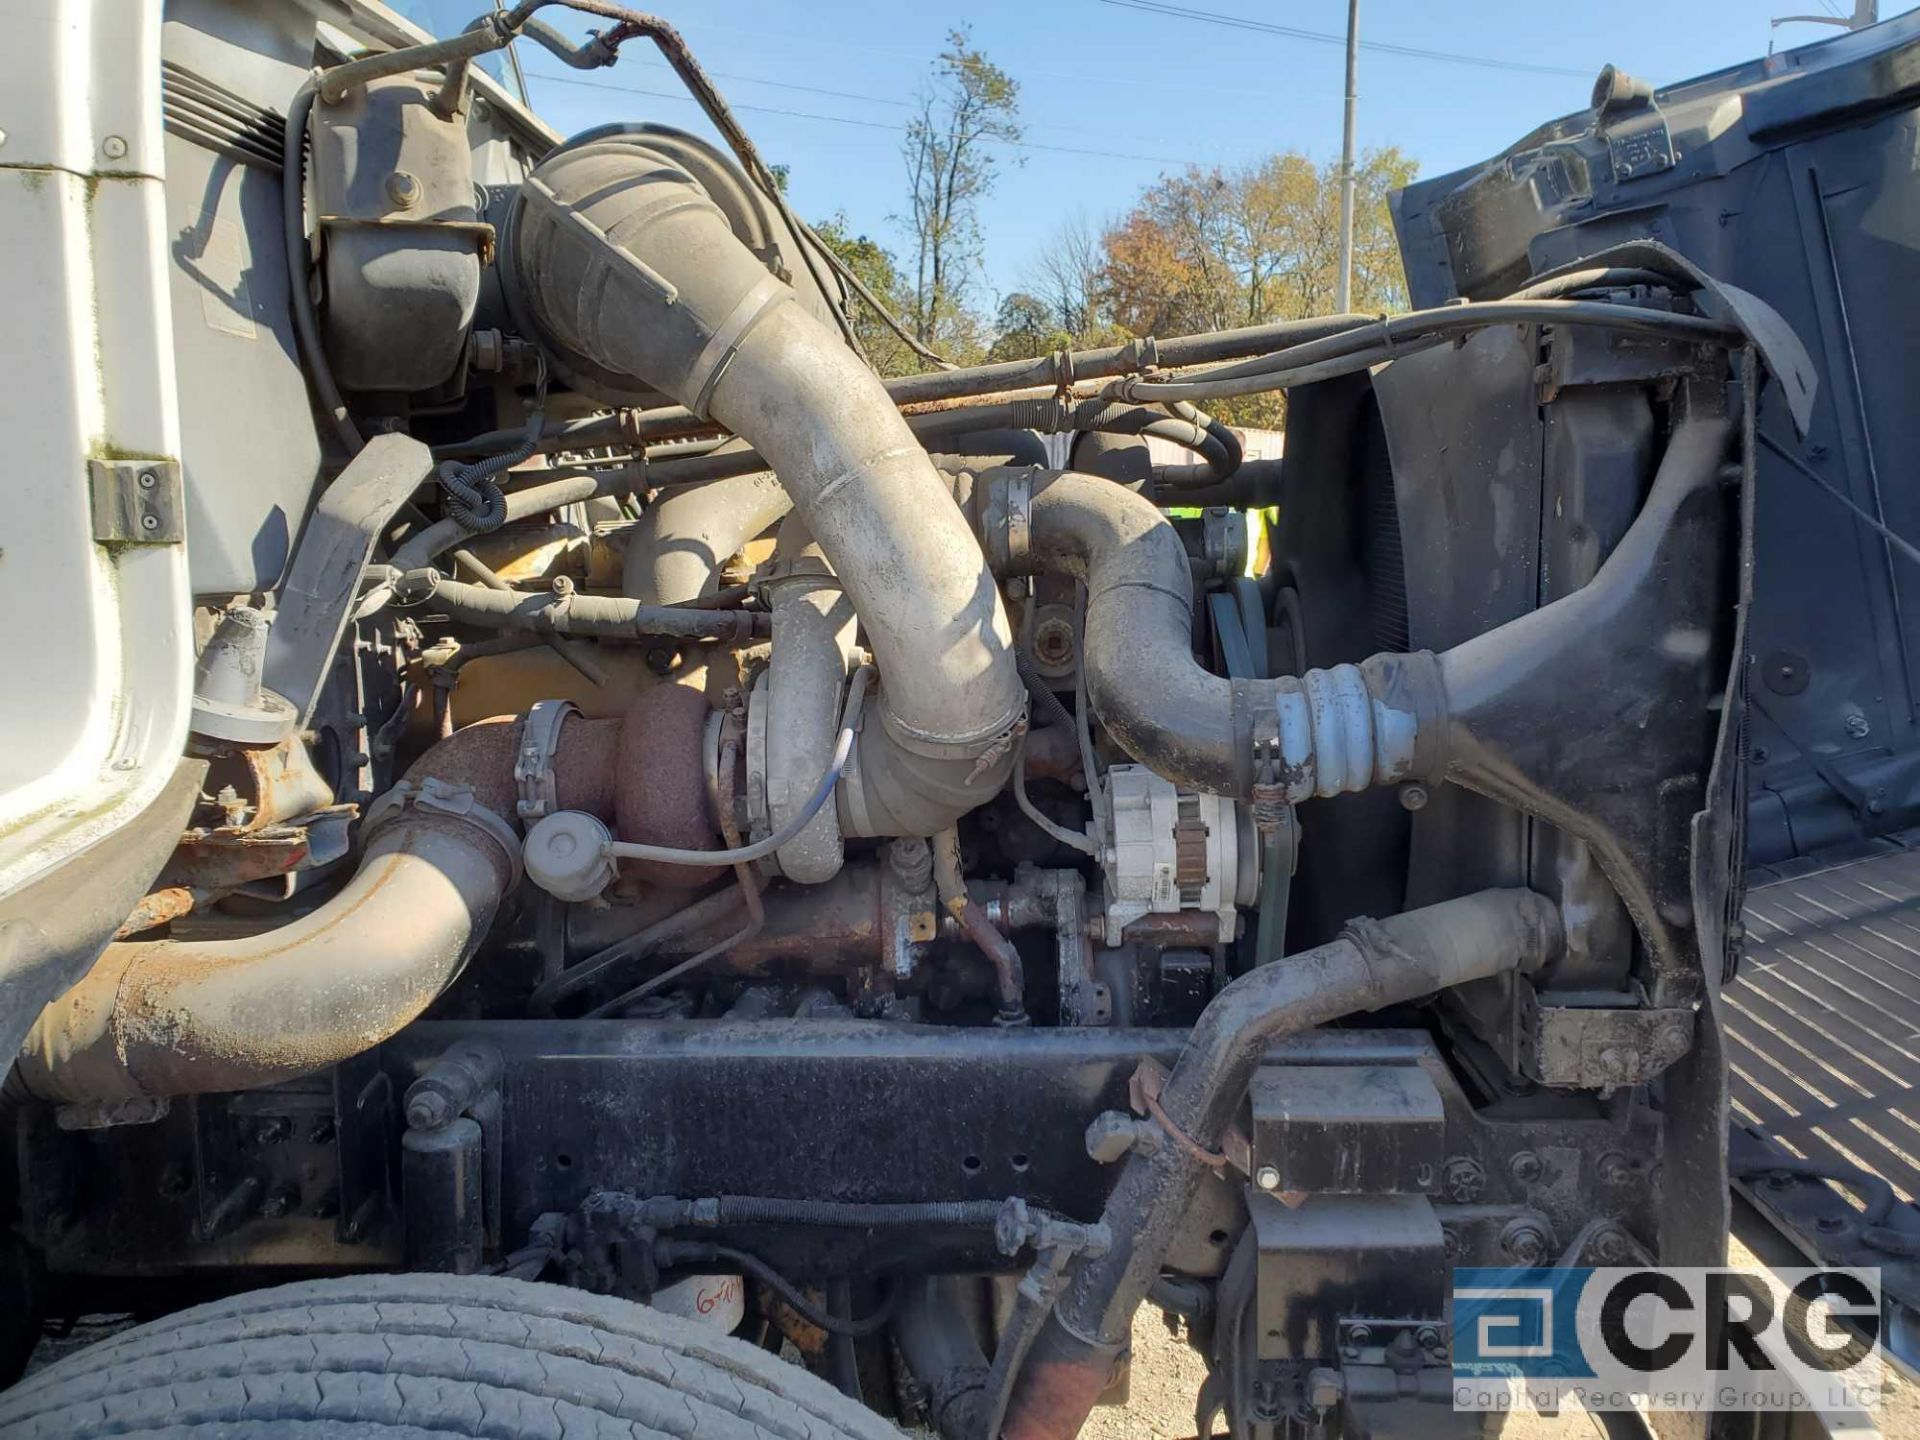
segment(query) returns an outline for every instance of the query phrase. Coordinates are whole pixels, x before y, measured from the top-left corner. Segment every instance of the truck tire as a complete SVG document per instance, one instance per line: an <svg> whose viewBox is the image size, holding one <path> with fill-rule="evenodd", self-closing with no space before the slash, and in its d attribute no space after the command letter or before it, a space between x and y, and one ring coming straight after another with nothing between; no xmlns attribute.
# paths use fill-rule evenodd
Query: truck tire
<svg viewBox="0 0 1920 1440"><path fill-rule="evenodd" d="M479 1276L397 1275L325 1279L244 1294L193 1308L109 1338L30 1376L0 1396L0 1437L138 1436L150 1440L273 1437L425 1440L429 1437L671 1437L681 1440L900 1440L899 1430L812 1375L753 1346L635 1303L550 1285Z"/></svg>

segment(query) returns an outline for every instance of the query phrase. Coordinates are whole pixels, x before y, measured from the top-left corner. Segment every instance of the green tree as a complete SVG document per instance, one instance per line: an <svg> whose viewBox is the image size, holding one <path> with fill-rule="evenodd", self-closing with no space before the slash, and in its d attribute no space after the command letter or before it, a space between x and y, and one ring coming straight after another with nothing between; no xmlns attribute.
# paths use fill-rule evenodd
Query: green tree
<svg viewBox="0 0 1920 1440"><path fill-rule="evenodd" d="M1098 288L1104 313L1130 333L1162 336L1308 316L1331 310L1337 295L1340 177L1337 162L1318 166L1299 152L1285 152L1236 170L1191 168L1155 182L1103 236ZM1415 163L1395 148L1367 152L1356 169L1353 306L1364 313L1404 309L1406 293L1386 195L1414 178ZM1221 403L1220 415L1242 424L1275 424L1284 410L1279 396L1266 396Z"/></svg>
<svg viewBox="0 0 1920 1440"><path fill-rule="evenodd" d="M995 320L995 338L986 358L992 361L1032 358L1077 343L1074 334L1058 324L1052 307L1036 296L1023 292L1013 292L1003 299Z"/></svg>
<svg viewBox="0 0 1920 1440"><path fill-rule="evenodd" d="M904 282L894 254L865 233L855 233L844 211L812 227L825 245L896 315L910 313L913 292ZM908 346L856 296L849 301L849 313L855 331L876 369L885 376L912 374L922 367Z"/></svg>
<svg viewBox="0 0 1920 1440"><path fill-rule="evenodd" d="M914 270L910 322L918 340L960 358L952 341L978 324L965 314L968 290L978 263L981 243L977 206L995 185L1001 162L993 148L1020 140L1019 84L972 45L968 32L962 27L949 33L948 43L935 62L903 145L910 208L907 219L914 246Z"/></svg>

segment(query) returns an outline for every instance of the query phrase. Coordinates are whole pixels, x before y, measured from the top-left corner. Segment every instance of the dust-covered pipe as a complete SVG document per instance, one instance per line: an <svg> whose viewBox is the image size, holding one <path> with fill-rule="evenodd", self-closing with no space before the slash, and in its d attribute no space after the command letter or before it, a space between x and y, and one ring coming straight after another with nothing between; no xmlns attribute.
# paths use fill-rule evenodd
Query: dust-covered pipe
<svg viewBox="0 0 1920 1440"><path fill-rule="evenodd" d="M1208 671L1192 653L1192 570L1178 533L1151 500L1106 480L1076 472L1006 471L989 473L981 514L996 568L1008 572L1036 570L1073 575L1088 587L1082 654L1090 701L1105 728L1129 755L1177 784L1250 798L1264 778L1274 797L1290 802L1442 773L1447 730L1438 663L1432 654L1379 655L1363 663L1262 680L1231 680Z"/></svg>
<svg viewBox="0 0 1920 1440"><path fill-rule="evenodd" d="M651 504L630 532L623 562L623 594L648 606L677 605L715 593L721 564L787 514L793 502L770 471L760 470L668 494ZM732 454L732 447L722 447L716 454Z"/></svg>
<svg viewBox="0 0 1920 1440"><path fill-rule="evenodd" d="M10 1087L54 1101L91 1102L240 1090L268 1085L323 1069L380 1043L421 1014L457 975L482 938L516 873L518 845L513 828L518 723L473 725L438 743L409 770L406 783L425 798L374 830L354 878L326 904L300 919L257 935L213 941L171 940L111 944L85 976L39 1015L17 1060ZM554 770L561 805L609 815L616 722L573 719L565 722Z"/></svg>
<svg viewBox="0 0 1920 1440"><path fill-rule="evenodd" d="M1268 1046L1285 1035L1503 972L1536 969L1556 954L1562 940L1558 913L1550 901L1527 890L1486 891L1377 921L1355 921L1339 939L1236 979L1208 1003L1157 1098L1158 1113L1173 1134L1149 1151L1131 1153L1101 1216L1114 1235L1111 1249L1082 1263L1037 1338L1016 1381L1002 1434L1010 1440L1066 1440L1079 1431L1127 1342L1134 1312L1151 1287L1186 1220L1205 1170L1204 1153L1216 1151Z"/></svg>
<svg viewBox="0 0 1920 1440"><path fill-rule="evenodd" d="M574 374L638 378L751 442L777 475L854 603L876 658L881 686L875 721L864 727L842 817L854 833L931 833L998 792L1011 768L1012 739L1026 708L1006 616L976 540L937 472L877 377L733 233L725 216L689 173L631 136L608 136L553 154L523 183L509 262L542 338Z"/></svg>

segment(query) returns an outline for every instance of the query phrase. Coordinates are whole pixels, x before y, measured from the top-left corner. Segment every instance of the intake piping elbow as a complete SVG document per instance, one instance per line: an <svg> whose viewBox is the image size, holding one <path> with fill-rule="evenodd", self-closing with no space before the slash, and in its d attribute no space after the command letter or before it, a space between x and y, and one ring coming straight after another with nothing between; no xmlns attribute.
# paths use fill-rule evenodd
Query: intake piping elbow
<svg viewBox="0 0 1920 1440"><path fill-rule="evenodd" d="M405 804L372 832L354 879L317 910L282 927L238 939L111 944L87 974L39 1015L17 1060L10 1086L45 1100L86 1103L250 1089L317 1071L377 1045L421 1014L458 974L483 937L518 868L519 844L512 827L519 725L482 723L442 740L408 772ZM616 721L587 721L568 719L554 770L561 806L608 814Z"/></svg>
<svg viewBox="0 0 1920 1440"><path fill-rule="evenodd" d="M525 181L514 219L512 264L519 294L545 342L573 376L650 384L751 443L769 463L855 605L877 664L882 689L856 760L870 802L842 810L854 833L930 833L995 794L1011 768L1012 738L1026 713L1008 622L979 545L941 478L877 377L734 234L723 213L686 169L629 136L608 136L553 154ZM903 832L870 828L910 820L916 828Z"/></svg>
<svg viewBox="0 0 1920 1440"><path fill-rule="evenodd" d="M1230 680L1207 671L1191 652L1192 581L1189 561L1173 526L1149 499L1106 480L1072 472L1020 472L1024 487L1012 483L1014 471L990 474L984 516L990 550L1000 568L1068 574L1085 581L1088 593L1083 652L1090 701L1102 724L1128 754L1174 783L1223 794L1291 803L1444 772L1445 700L1437 660L1430 654L1381 655L1363 662L1266 680ZM1025 533L1025 554L1016 554L1006 537Z"/></svg>

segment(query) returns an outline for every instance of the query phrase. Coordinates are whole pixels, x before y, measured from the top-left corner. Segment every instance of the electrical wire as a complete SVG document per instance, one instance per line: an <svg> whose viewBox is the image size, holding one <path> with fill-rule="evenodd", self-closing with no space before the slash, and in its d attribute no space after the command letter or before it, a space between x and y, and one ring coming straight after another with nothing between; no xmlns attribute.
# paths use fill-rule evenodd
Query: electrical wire
<svg viewBox="0 0 1920 1440"><path fill-rule="evenodd" d="M1055 822L1038 809L1028 794L1024 760L1027 736L1023 733L1016 748L1014 766L1014 787L1016 801L1023 815L1050 837L1087 856L1098 856L1098 845L1087 835L1069 830Z"/></svg>
<svg viewBox="0 0 1920 1440"><path fill-rule="evenodd" d="M856 1318L835 1316L814 1303L800 1288L766 1262L748 1252L725 1245L689 1242L668 1251L677 1258L683 1255L693 1264L719 1260L733 1265L774 1292L808 1323L831 1334L857 1339L876 1334L890 1322L898 1303L899 1286L889 1283L877 1309L866 1316Z"/></svg>
<svg viewBox="0 0 1920 1440"><path fill-rule="evenodd" d="M1088 157L1144 162L1161 165L1207 167L1210 163L1186 157L1147 154L1055 145L1035 141L994 139L990 142L1024 150ZM787 108L741 103L732 107L744 112L828 122L905 134L911 127L900 123L826 114ZM618 91L648 98L688 102L692 97L540 70L531 72L527 78L587 88Z"/></svg>
<svg viewBox="0 0 1920 1440"><path fill-rule="evenodd" d="M1099 0L1099 3L1180 20L1317 43L1346 46L1345 34L1317 31L1167 3L1157 0ZM1373 52L1423 60L1499 70L1587 79L1592 77L1592 71L1417 47L1360 39L1359 48Z"/></svg>
<svg viewBox="0 0 1920 1440"><path fill-rule="evenodd" d="M604 852L611 857L699 867L748 863L765 857L797 838L831 796L849 757L860 714L873 671L868 664L855 669L848 691L833 755L808 801L784 824L758 842L722 850L696 850L621 841L608 842Z"/></svg>

